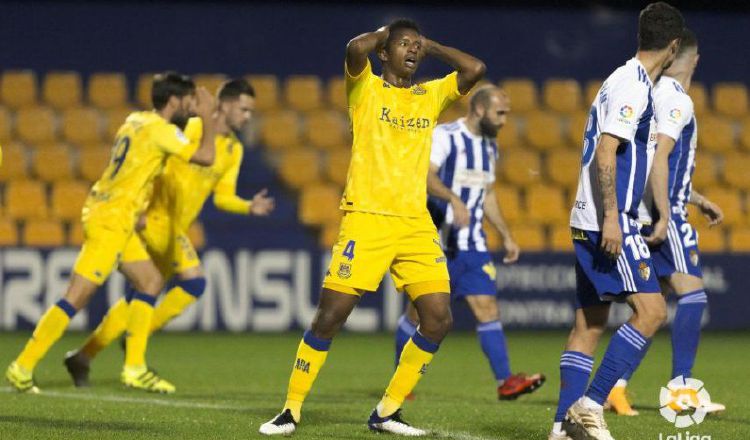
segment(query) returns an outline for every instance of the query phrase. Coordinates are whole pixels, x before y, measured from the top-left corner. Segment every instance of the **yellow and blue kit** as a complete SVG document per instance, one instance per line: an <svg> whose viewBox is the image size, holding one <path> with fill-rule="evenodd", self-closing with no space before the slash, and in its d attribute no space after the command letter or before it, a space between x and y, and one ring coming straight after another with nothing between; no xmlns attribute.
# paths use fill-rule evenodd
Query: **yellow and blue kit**
<svg viewBox="0 0 750 440"><path fill-rule="evenodd" d="M196 148L180 129L154 112L132 112L117 132L110 162L102 176L93 186L86 200L82 213L84 243L74 267L76 273L97 284L102 284L114 268L133 230L145 196L150 190L154 178L162 172L167 158L172 155L186 161L190 159Z"/></svg>
<svg viewBox="0 0 750 440"><path fill-rule="evenodd" d="M395 87L374 74L369 61L362 72L353 77L346 69L347 97L353 134L352 156L341 206L345 213L338 238L333 248L331 264L324 281L324 287L345 293L376 290L385 272L389 269L398 289L406 291L412 299L426 293L449 292L448 273L438 235L426 208L426 180L429 167L432 132L440 113L461 96L458 88L456 71L440 79L404 88Z"/></svg>

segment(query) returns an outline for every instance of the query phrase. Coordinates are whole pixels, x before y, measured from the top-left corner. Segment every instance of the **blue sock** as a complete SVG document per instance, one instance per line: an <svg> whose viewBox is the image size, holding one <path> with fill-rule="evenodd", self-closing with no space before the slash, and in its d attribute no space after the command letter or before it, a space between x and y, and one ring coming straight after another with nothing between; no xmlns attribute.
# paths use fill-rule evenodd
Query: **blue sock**
<svg viewBox="0 0 750 440"><path fill-rule="evenodd" d="M629 381L636 370L637 370L649 349L651 345L652 340L648 340L648 341L641 353L641 355L636 361L632 367L623 375L622 379Z"/></svg>
<svg viewBox="0 0 750 440"><path fill-rule="evenodd" d="M182 288L186 292L196 298L200 298L204 292L206 287L206 277L197 277L190 279L184 280L180 280L175 284Z"/></svg>
<svg viewBox="0 0 750 440"><path fill-rule="evenodd" d="M585 395L599 404L603 405L615 384L628 370L633 368L642 355L648 343L648 339L641 335L629 322L619 328L612 338L602 361L586 394Z"/></svg>
<svg viewBox="0 0 750 440"><path fill-rule="evenodd" d="M395 366L398 366L400 357L403 349L405 345L416 331L416 325L410 321L406 314L403 314L398 321L398 326L395 335Z"/></svg>
<svg viewBox="0 0 750 440"><path fill-rule="evenodd" d="M131 302L133 298L137 291L136 290L129 282L126 282L125 287L125 291L124 293L126 302L129 303Z"/></svg>
<svg viewBox="0 0 750 440"><path fill-rule="evenodd" d="M560 390L557 410L554 421L557 422L562 422L569 407L584 394L593 366L593 358L580 352L570 351L564 351L560 359Z"/></svg>
<svg viewBox="0 0 750 440"><path fill-rule="evenodd" d="M489 362L495 376L498 381L507 379L511 374L505 339L501 322L499 320L477 324L476 328L481 346Z"/></svg>
<svg viewBox="0 0 750 440"><path fill-rule="evenodd" d="M696 355L700 336L702 314L707 304L707 297L704 290L700 290L681 296L678 301L677 310L672 325L672 357L673 361L672 372L672 378L680 376L690 378Z"/></svg>

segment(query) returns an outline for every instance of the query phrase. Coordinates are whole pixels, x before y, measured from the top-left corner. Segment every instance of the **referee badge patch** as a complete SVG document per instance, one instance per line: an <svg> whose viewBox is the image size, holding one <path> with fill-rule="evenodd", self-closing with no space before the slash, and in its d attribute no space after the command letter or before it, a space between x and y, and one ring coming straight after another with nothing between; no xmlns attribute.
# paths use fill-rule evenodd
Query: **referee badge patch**
<svg viewBox="0 0 750 440"><path fill-rule="evenodd" d="M346 279L350 278L351 274L351 264L345 263L340 263L340 265L337 274L339 278Z"/></svg>
<svg viewBox="0 0 750 440"><path fill-rule="evenodd" d="M651 270L650 266L646 263L642 261L639 265L639 269L638 270L639 274L643 280L647 280L649 279L651 274Z"/></svg>
<svg viewBox="0 0 750 440"><path fill-rule="evenodd" d="M699 260L699 256L697 251L695 250L691 250L690 253L689 257L691 262L693 266L698 266Z"/></svg>

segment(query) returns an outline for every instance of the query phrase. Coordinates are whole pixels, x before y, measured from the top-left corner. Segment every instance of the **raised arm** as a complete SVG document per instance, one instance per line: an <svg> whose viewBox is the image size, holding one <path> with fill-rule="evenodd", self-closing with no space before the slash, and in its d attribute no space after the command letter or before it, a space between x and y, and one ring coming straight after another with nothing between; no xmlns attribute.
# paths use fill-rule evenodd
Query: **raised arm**
<svg viewBox="0 0 750 440"><path fill-rule="evenodd" d="M199 87L196 92L197 104L196 114L203 120L203 128L200 146L193 154L190 159L190 162L203 166L209 166L213 165L215 158L215 137L217 133L213 115L215 111L215 101L212 95L203 87Z"/></svg>
<svg viewBox="0 0 750 440"><path fill-rule="evenodd" d="M486 66L482 61L458 49L442 45L425 37L423 40L423 47L427 55L432 56L454 68L458 74L458 89L461 94L465 94L469 92L477 82L483 78L486 71Z"/></svg>
<svg viewBox="0 0 750 440"><path fill-rule="evenodd" d="M498 202L494 186L493 184L488 184L486 187L484 203L483 206L485 214L491 225L500 233L506 254L503 260L504 264L511 264L518 260L520 252L520 248L514 240L505 220Z"/></svg>
<svg viewBox="0 0 750 440"><path fill-rule="evenodd" d="M431 163L428 173L427 184L427 190L428 194L446 201L450 203L454 213L454 225L459 228L468 226L470 214L467 208L459 196L454 193L451 189L444 185L438 174L439 167Z"/></svg>
<svg viewBox="0 0 750 440"><path fill-rule="evenodd" d="M368 53L372 52L386 41L389 35L388 28L384 26L375 31L362 34L349 41L346 48L346 64L348 72L352 76L357 76L362 72L367 64Z"/></svg>
<svg viewBox="0 0 750 440"><path fill-rule="evenodd" d="M601 248L607 255L614 259L620 255L622 247L622 231L619 224L619 214L616 187L616 151L621 141L616 137L607 133L603 133L600 138L595 153L595 163L597 171L597 181L602 199L600 205L603 211L602 239Z"/></svg>
<svg viewBox="0 0 750 440"><path fill-rule="evenodd" d="M654 225L652 235L645 237L646 243L654 245L662 242L667 238L669 220L671 216L669 199L668 194L668 179L669 173L668 158L674 147L676 142L673 138L665 134L659 133L657 139L657 147L649 179L649 184L659 216L658 220Z"/></svg>

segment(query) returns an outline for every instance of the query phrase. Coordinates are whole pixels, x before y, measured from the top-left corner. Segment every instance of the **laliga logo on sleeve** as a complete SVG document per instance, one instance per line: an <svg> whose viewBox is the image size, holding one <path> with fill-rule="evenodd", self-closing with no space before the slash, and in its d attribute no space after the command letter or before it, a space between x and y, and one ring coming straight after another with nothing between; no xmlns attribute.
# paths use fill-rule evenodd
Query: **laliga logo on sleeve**
<svg viewBox="0 0 750 440"><path fill-rule="evenodd" d="M619 112L620 116L625 119L630 119L634 116L634 111L632 107L628 105L623 105L625 106L622 106Z"/></svg>
<svg viewBox="0 0 750 440"><path fill-rule="evenodd" d="M670 110L669 115L670 119L677 121L680 120L681 116L681 112L679 109L675 108L675 109Z"/></svg>
<svg viewBox="0 0 750 440"><path fill-rule="evenodd" d="M670 381L666 387L662 387L660 393L660 412L663 417L678 428L683 428L702 423L707 413L705 407L711 402L709 393L704 387L703 382L694 378L685 379L681 375ZM686 414L692 410L692 414Z"/></svg>

